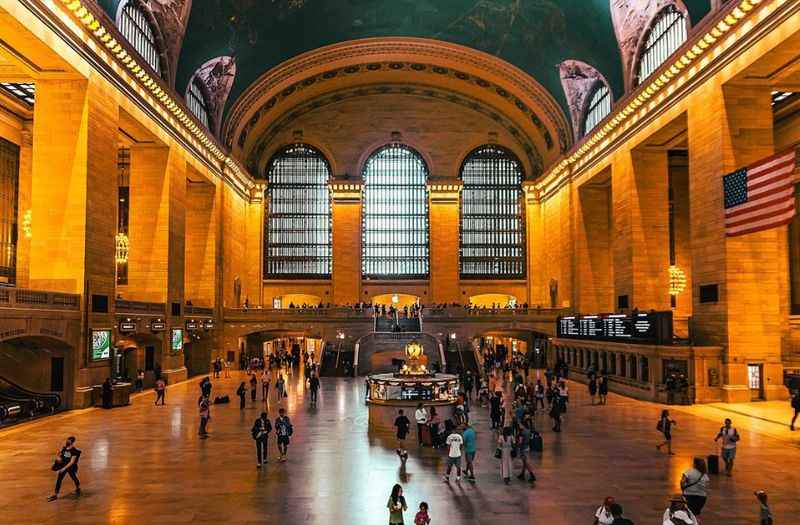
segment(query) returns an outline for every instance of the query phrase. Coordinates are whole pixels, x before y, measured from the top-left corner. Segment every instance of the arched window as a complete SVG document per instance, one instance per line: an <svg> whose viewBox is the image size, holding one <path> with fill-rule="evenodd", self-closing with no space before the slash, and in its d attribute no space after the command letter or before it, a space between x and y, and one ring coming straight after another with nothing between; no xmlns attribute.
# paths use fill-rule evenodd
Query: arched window
<svg viewBox="0 0 800 525"><path fill-rule="evenodd" d="M362 216L362 272L364 277L370 279L427 279L429 272L428 194L427 188L428 169L424 160L417 152L405 145L393 143L380 148L370 155L363 168L364 193Z"/></svg>
<svg viewBox="0 0 800 525"><path fill-rule="evenodd" d="M675 51L686 41L687 35L686 20L683 14L673 4L663 10L655 19L648 33L646 41L640 54L637 78L640 84L663 64L671 54Z"/></svg>
<svg viewBox="0 0 800 525"><path fill-rule="evenodd" d="M585 135L595 128L599 122L609 114L611 110L611 96L610 91L605 84L599 83L595 89L589 101L585 114L583 135Z"/></svg>
<svg viewBox="0 0 800 525"><path fill-rule="evenodd" d="M264 277L275 279L307 278L322 279L330 277L332 256L330 198L328 184L330 176L329 164L321 152L306 144L296 144L285 147L276 153L268 164L265 223Z"/></svg>
<svg viewBox="0 0 800 525"><path fill-rule="evenodd" d="M118 18L118 25L122 34L154 71L161 74L159 51L153 29L148 20L143 8L138 4L138 0L127 0L121 7Z"/></svg>
<svg viewBox="0 0 800 525"><path fill-rule="evenodd" d="M460 251L460 278L491 279L516 279L525 277L525 242L524 215L522 203L522 187L523 173L520 163L512 153L496 145L484 145L469 153L462 166L460 176L463 182L461 206Z"/></svg>
<svg viewBox="0 0 800 525"><path fill-rule="evenodd" d="M189 85L186 96L187 105L191 112L204 124L206 128L210 128L207 104L203 89L199 83L200 81L197 77L193 77Z"/></svg>

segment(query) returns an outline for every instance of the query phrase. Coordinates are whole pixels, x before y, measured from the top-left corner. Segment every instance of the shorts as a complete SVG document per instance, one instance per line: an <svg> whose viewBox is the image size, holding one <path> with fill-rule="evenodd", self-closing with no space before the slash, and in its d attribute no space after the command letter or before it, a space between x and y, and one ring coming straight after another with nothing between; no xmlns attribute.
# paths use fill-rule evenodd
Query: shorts
<svg viewBox="0 0 800 525"><path fill-rule="evenodd" d="M473 463L476 455L476 452L466 452L465 455L465 459L467 464Z"/></svg>
<svg viewBox="0 0 800 525"><path fill-rule="evenodd" d="M452 457L448 456L447 459L447 463L448 467L451 466L460 467L461 462L461 458L460 456L456 457Z"/></svg>
<svg viewBox="0 0 800 525"><path fill-rule="evenodd" d="M291 439L287 436L278 436L277 439L277 443L280 445L288 445Z"/></svg>
<svg viewBox="0 0 800 525"><path fill-rule="evenodd" d="M733 460L735 458L736 454L736 448L723 448L722 451L722 458L727 461Z"/></svg>

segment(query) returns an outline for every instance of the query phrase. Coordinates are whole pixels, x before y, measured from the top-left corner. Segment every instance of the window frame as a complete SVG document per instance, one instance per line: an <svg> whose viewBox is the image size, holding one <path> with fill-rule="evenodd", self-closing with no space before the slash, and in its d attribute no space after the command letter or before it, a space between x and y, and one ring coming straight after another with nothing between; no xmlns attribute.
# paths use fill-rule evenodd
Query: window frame
<svg viewBox="0 0 800 525"><path fill-rule="evenodd" d="M185 100L188 108L197 119L201 123L210 131L212 124L212 119L209 109L207 88L196 74L192 76L186 91ZM200 114L197 110L201 110Z"/></svg>
<svg viewBox="0 0 800 525"><path fill-rule="evenodd" d="M430 212L429 191L430 169L423 155L413 147L403 142L390 142L373 150L366 158L361 169L361 180L364 188L361 208L361 274L363 280L428 280L430 276ZM404 188L409 191L413 188L422 189L423 197L419 203L424 207L422 212L395 214L394 218L420 218L424 221L424 243L399 243L396 236L387 238L385 243L368 243L371 231L380 231L376 229L368 230L370 219L380 215L367 209L371 207L369 200L371 185L377 185L378 189L390 187ZM396 184L389 182L376 182L368 183L367 178L372 161L382 154L393 149L404 150L412 155L411 163L415 162L422 168L423 184L412 183ZM374 272L368 271L368 266L374 266L369 263L393 265L402 260L403 254L391 253L390 247L401 247L407 249L421 249L422 254L414 257L423 263L422 271L402 271ZM383 247L384 255L372 255L369 248L377 249ZM384 175L390 175L393 168L388 168ZM412 230L401 231L423 231L419 228ZM382 214L391 217L391 214L385 212ZM409 203L415 199L407 199ZM391 204L397 204L397 199ZM408 192L405 196L412 195Z"/></svg>
<svg viewBox="0 0 800 525"><path fill-rule="evenodd" d="M637 56L635 71L634 85L640 85L666 63L669 59L688 39L689 25L689 17L672 2L662 8L652 19L650 24L643 36ZM677 16L653 39L654 32L658 29L659 23L672 14ZM642 72L645 64L650 69L645 76ZM672 33L671 29L679 27L680 34ZM664 47L658 47L658 43L664 43ZM679 36L679 41L674 40L674 36Z"/></svg>
<svg viewBox="0 0 800 525"><path fill-rule="evenodd" d="M598 124L610 114L613 108L613 100L609 86L604 82L598 81L593 87L587 100L587 104L584 110L581 123L583 136L587 135L596 128ZM601 107L607 100L607 111L600 116ZM589 123L590 117L596 118L595 122L589 128ZM605 91L601 97L597 98L598 94Z"/></svg>
<svg viewBox="0 0 800 525"><path fill-rule="evenodd" d="M523 185L525 178L524 168L518 157L509 149L497 144L484 144L475 148L466 155L459 170L459 178L463 184L459 206L459 278L463 280L524 280L527 275L527 248L526 215ZM486 214L484 218L496 221L519 220L519 228L499 231L496 227L481 230L470 230L476 233L493 234L495 238L484 243L465 244L465 220L483 217L480 213L466 213L465 208L468 204L467 194L469 190L478 191L483 190L485 194L494 193L488 196L502 202L501 191L517 191L517 214ZM496 261L502 260L520 265L520 271L512 273L473 273L464 273L465 261L464 250L470 247L481 248L497 247L503 233L519 236L519 242L503 245L512 248L518 248L522 251L520 256L491 256ZM497 157L509 162L516 167L519 183L500 185L485 181L483 184L468 184L465 180L465 170L471 161L480 160L480 156L489 150L493 150L501 155ZM488 257L471 257L473 263L490 262ZM475 204L480 205L486 203L486 195L484 201L476 200ZM512 203L508 200L501 203L505 205Z"/></svg>
<svg viewBox="0 0 800 525"><path fill-rule="evenodd" d="M118 7L116 21L117 28L136 52L153 71L163 78L166 78L166 69L163 59L162 39L160 37L159 29L145 5L139 0L122 0ZM133 35L127 33L126 25L131 26L141 40L137 39L132 39ZM128 11L129 9L136 12L142 17L137 21ZM140 42L149 44L149 49L144 49L136 44Z"/></svg>
<svg viewBox="0 0 800 525"><path fill-rule="evenodd" d="M329 185L333 176L331 165L324 153L313 145L304 142L285 145L277 150L270 159L264 172L267 183L264 193L264 216L263 263L262 280L331 280L333 265L332 220L332 199ZM318 181L307 182L270 182L270 175L276 163L283 159L290 158L286 155L296 148L303 148L314 154L306 158L321 161L326 177L324 184ZM273 233L290 233L290 229L282 229L276 230L272 224L271 219L280 218L275 216L280 214L283 218L308 220L309 217L324 217L327 228L326 242L270 243ZM327 209L323 212L318 210L312 211L306 209L300 212L274 213L272 205L276 196L272 193L277 189L321 190L324 185L327 198ZM287 256L289 261L319 263L324 265L326 272L307 271L303 272L270 271L270 261L287 261ZM271 255L270 246L278 247L283 244L286 249L323 247L326 255ZM307 231L322 231L318 228Z"/></svg>

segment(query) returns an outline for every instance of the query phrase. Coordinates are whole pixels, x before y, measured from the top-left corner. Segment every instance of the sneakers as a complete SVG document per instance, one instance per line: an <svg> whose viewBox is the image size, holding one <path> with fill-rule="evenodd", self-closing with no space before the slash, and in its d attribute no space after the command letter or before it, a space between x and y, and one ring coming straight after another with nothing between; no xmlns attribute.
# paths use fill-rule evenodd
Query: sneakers
<svg viewBox="0 0 800 525"><path fill-rule="evenodd" d="M47 498L47 501L50 502L54 501L58 499L58 497L55 493Z"/></svg>
<svg viewBox="0 0 800 525"><path fill-rule="evenodd" d="M74 492L75 496L78 497L81 495L81 490L80 488L76 488L76 490Z"/></svg>
<svg viewBox="0 0 800 525"><path fill-rule="evenodd" d="M262 467L262 463L258 463L256 464L257 468L261 469L260 468Z"/></svg>

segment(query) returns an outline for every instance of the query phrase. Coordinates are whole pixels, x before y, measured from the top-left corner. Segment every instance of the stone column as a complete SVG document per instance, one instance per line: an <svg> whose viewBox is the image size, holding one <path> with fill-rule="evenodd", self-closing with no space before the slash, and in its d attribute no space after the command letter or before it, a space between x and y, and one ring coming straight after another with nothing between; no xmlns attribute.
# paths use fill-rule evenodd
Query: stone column
<svg viewBox="0 0 800 525"><path fill-rule="evenodd" d="M526 251L527 265L526 272L528 284L528 302L530 306L549 306L549 299L546 290L547 286L543 279L544 265L543 234L540 198L539 193L532 182L527 182L522 185L525 193L526 243Z"/></svg>
<svg viewBox="0 0 800 525"><path fill-rule="evenodd" d="M783 398L788 394L782 383L780 324L780 280L787 278L778 260L787 257L784 244L778 241L786 235L786 227L730 238L725 238L723 176L773 153L773 120L769 87L723 86L707 84L693 97L688 112L690 218L693 282L697 285L717 285L720 298L715 302L701 302L697 290L693 295L693 323L695 343L706 345L723 345L722 365L723 402L742 402L750 400L747 370L748 363L764 364L764 391L767 399Z"/></svg>
<svg viewBox="0 0 800 525"><path fill-rule="evenodd" d="M584 313L606 312L613 311L615 305L611 245L611 195L610 180L592 181L578 188L578 196L576 204L576 224L574 240L576 283L575 295L577 311Z"/></svg>
<svg viewBox="0 0 800 525"><path fill-rule="evenodd" d="M662 150L651 151L643 148L631 151L622 151L616 154L612 161L612 177L613 221L614 227L613 244L615 307L619 296L628 296L629 308L665 310L670 308L668 288L669 246L668 169L666 152Z"/></svg>
<svg viewBox="0 0 800 525"><path fill-rule="evenodd" d="M429 184L430 206L429 210L430 252L430 278L431 300L435 303L461 303L460 290L459 247L460 193L463 183L456 179Z"/></svg>
<svg viewBox="0 0 800 525"><path fill-rule="evenodd" d="M246 207L247 219L246 229L247 233L246 244L246 262L244 274L242 278L242 300L249 296L251 304L264 304L263 289L264 231L264 187L252 189L250 200ZM272 307L271 303L263 306Z"/></svg>
<svg viewBox="0 0 800 525"><path fill-rule="evenodd" d="M331 183L332 197L332 237L333 243L332 286L333 304L352 304L363 300L361 293L361 278L362 274L361 263L361 216L362 182L343 182L335 181Z"/></svg>
<svg viewBox="0 0 800 525"><path fill-rule="evenodd" d="M21 134L18 186L18 210L17 217L18 231L16 259L16 286L20 288L29 288L30 260L30 246L31 238L26 232L26 227L31 227L32 215L32 171L33 149L33 124L25 121Z"/></svg>
<svg viewBox="0 0 800 525"><path fill-rule="evenodd" d="M184 272L186 301L191 300L194 306L214 307L216 303L217 273L217 224L218 212L216 206L216 186L209 182L194 182L187 179L186 196L185 270Z"/></svg>

